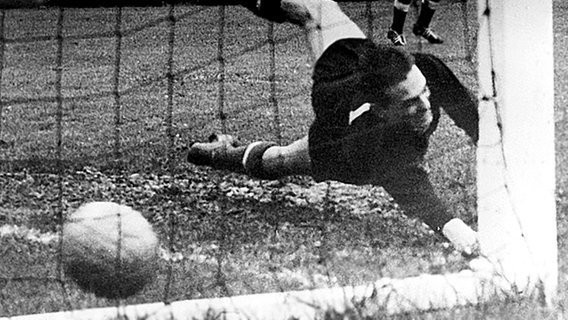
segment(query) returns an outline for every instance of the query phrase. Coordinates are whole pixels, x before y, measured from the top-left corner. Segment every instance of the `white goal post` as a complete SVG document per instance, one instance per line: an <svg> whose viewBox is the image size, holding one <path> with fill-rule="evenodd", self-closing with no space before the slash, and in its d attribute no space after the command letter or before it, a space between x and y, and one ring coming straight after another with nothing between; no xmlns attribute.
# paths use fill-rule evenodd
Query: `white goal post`
<svg viewBox="0 0 568 320"><path fill-rule="evenodd" d="M535 286L542 290L543 297L550 305L555 298L557 287L557 239L555 197L554 98L554 85L552 0L537 1L529 0L508 1L494 0L479 0L478 74L480 89L480 138L477 151L478 219L481 250L503 276L513 282L519 291L531 291Z"/></svg>
<svg viewBox="0 0 568 320"><path fill-rule="evenodd" d="M291 292L271 293L212 299L178 301L167 305L161 303L59 312L0 319L34 320L39 319L251 319L313 319L327 312L340 313L351 310L364 316L379 313L389 314L467 306L519 295L540 298L551 307L555 304L557 292L557 259L555 190L554 117L552 0L478 0L479 23L480 27L478 36L480 139L478 145L478 208L481 257L471 262L472 269L453 274L420 276L402 279L382 279L368 285Z"/></svg>

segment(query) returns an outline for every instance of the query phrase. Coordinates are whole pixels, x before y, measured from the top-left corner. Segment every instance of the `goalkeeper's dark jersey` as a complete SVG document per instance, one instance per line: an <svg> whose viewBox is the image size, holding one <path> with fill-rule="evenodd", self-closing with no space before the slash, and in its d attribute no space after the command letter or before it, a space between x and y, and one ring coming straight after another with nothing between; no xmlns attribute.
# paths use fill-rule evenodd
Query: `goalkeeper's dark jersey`
<svg viewBox="0 0 568 320"><path fill-rule="evenodd" d="M414 54L415 63L424 75L431 93L430 100L434 118L427 131L417 131L408 124L391 125L371 111L375 108L381 108L381 101L364 101L360 99L357 84L357 67L359 57L370 40L364 39L344 39L336 42L327 49L316 64L313 76L312 103L315 115L315 119L309 131L310 156L312 160L313 177L316 181L333 180L356 184L380 184L381 172L419 162L427 151L429 137L436 128L440 115L441 108L476 142L478 134L478 117L476 103L470 91L465 88L447 66L440 60L432 55L418 53Z"/></svg>

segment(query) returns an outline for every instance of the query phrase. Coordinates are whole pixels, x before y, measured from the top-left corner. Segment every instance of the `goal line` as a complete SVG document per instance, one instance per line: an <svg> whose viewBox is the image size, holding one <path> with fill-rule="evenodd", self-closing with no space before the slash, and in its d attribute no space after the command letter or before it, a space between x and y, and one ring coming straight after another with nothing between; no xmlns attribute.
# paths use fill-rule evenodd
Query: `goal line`
<svg viewBox="0 0 568 320"><path fill-rule="evenodd" d="M274 293L247 295L221 298L177 301L170 304L156 303L71 311L4 318L0 319L10 320L117 319L195 319L259 319L270 320L299 319L320 319L327 315L336 315L354 314L364 317L390 314L447 309L455 307L476 305L510 297L514 289L509 281L502 277L487 273L464 270L456 274L440 275L424 275L402 279L383 278L369 285Z"/></svg>

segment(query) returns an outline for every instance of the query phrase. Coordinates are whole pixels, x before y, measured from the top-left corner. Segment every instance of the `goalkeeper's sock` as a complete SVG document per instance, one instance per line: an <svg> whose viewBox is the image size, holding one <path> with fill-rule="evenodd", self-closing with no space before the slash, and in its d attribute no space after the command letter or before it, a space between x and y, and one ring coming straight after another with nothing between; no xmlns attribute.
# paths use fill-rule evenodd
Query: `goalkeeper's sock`
<svg viewBox="0 0 568 320"><path fill-rule="evenodd" d="M402 0L395 0L393 7L393 17L391 27L390 29L395 31L402 36L404 29L404 27L408 11L409 11L411 0L400 1Z"/></svg>
<svg viewBox="0 0 568 320"><path fill-rule="evenodd" d="M416 25L424 29L428 29L433 18L433 16L436 10L431 8L429 5L425 4L424 3L421 7L419 16L417 20Z"/></svg>
<svg viewBox="0 0 568 320"><path fill-rule="evenodd" d="M391 30L395 31L399 34L403 34L404 25L406 20L407 12L395 7L393 10L393 20L391 26Z"/></svg>

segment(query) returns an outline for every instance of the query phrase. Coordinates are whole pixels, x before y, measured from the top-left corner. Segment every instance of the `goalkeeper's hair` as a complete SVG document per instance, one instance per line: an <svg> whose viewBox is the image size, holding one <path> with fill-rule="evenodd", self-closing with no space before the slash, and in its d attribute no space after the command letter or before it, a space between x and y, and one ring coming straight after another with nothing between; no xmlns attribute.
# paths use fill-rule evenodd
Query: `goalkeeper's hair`
<svg viewBox="0 0 568 320"><path fill-rule="evenodd" d="M360 87L363 94L372 96L373 98L383 100L388 98L386 91L393 86L405 80L415 62L413 56L406 51L397 47L378 44L367 41L365 49L359 60Z"/></svg>

